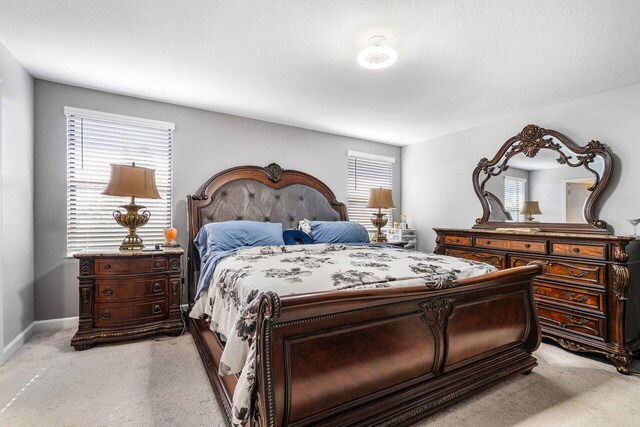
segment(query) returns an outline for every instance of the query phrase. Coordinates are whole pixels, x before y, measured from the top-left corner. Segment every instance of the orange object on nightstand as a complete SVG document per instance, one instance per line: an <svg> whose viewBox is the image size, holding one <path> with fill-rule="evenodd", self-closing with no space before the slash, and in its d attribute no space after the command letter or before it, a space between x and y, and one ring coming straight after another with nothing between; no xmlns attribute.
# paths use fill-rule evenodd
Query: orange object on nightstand
<svg viewBox="0 0 640 427"><path fill-rule="evenodd" d="M166 228L165 231L164 229L165 245L172 245L176 243L177 233L177 229L172 227L170 228Z"/></svg>

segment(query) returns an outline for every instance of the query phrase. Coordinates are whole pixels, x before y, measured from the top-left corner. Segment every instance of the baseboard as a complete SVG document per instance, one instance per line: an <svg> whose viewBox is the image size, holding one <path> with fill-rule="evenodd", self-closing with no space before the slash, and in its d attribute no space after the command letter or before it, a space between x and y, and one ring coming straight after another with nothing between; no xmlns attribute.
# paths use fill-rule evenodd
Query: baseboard
<svg viewBox="0 0 640 427"><path fill-rule="evenodd" d="M36 322L33 322L26 328L7 345L3 348L2 355L0 362L0 365L2 365L26 342L36 331Z"/></svg>
<svg viewBox="0 0 640 427"><path fill-rule="evenodd" d="M3 349L0 359L0 366L2 365L36 332L45 331L49 331L77 327L79 318L77 317L72 317L53 319L34 321ZM188 311L188 304L182 304L180 308L184 311Z"/></svg>
<svg viewBox="0 0 640 427"><path fill-rule="evenodd" d="M47 331L77 327L79 318L77 317L70 317L64 318L43 320L35 321L36 327L35 325L36 331Z"/></svg>

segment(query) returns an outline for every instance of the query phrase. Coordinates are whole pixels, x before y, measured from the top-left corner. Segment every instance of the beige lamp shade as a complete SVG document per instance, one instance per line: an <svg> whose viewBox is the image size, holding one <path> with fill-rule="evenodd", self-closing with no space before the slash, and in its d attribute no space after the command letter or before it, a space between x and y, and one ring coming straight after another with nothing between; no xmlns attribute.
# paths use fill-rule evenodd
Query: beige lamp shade
<svg viewBox="0 0 640 427"><path fill-rule="evenodd" d="M391 208L395 208L392 198L392 190L384 188L371 188L367 208L377 208L375 209L384 208L382 209Z"/></svg>
<svg viewBox="0 0 640 427"><path fill-rule="evenodd" d="M522 209L520 213L526 215L538 215L543 213L540 210L539 203L538 201L525 201Z"/></svg>
<svg viewBox="0 0 640 427"><path fill-rule="evenodd" d="M156 187L155 176L155 170L137 166L134 164L128 165L111 164L110 178L107 186L102 194L113 196L137 197L146 198L157 199L161 198Z"/></svg>

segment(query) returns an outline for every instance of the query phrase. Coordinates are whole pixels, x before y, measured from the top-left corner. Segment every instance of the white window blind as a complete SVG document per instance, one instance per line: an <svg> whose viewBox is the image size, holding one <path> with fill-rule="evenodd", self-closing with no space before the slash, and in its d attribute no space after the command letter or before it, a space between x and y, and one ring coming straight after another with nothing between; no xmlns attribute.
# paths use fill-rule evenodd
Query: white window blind
<svg viewBox="0 0 640 427"><path fill-rule="evenodd" d="M146 206L151 214L149 222L136 231L147 245L163 241L163 229L171 225L172 155L172 132L175 127L173 123L169 123L66 107L67 125L67 251L69 255L80 250L89 248L118 247L129 231L116 223L112 215L118 206L129 202L130 198L101 195L109 179L111 164L132 164L155 169L156 183L161 199L136 199L137 204Z"/></svg>
<svg viewBox="0 0 640 427"><path fill-rule="evenodd" d="M393 164L396 159L381 156L371 155L364 153L349 152L348 156L348 213L350 221L356 222L362 224L370 232L376 231L371 222L371 216L377 209L366 208L369 196L369 190L372 188L392 188L393 182ZM386 214L389 222L392 223L392 214L390 209L383 209L382 212Z"/></svg>
<svg viewBox="0 0 640 427"><path fill-rule="evenodd" d="M524 215L520 214L524 204L527 180L522 178L505 176L504 181L504 203L505 209L510 213L513 220L519 222L524 221Z"/></svg>

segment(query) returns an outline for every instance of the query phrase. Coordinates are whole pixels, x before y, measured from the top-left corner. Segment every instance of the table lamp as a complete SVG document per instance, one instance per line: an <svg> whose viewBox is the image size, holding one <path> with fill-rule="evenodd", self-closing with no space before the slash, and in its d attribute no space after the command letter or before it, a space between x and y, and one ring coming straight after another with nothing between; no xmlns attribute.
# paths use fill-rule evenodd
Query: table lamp
<svg viewBox="0 0 640 427"><path fill-rule="evenodd" d="M392 190L384 188L371 188L367 208L377 208L378 212L373 214L371 221L373 225L377 228L376 234L372 240L376 242L386 242L387 240L385 235L381 230L388 222L386 215L381 212L381 209L395 208L392 198Z"/></svg>
<svg viewBox="0 0 640 427"><path fill-rule="evenodd" d="M540 211L539 202L537 201L525 201L522 209L520 213L526 215L526 220L528 221L532 221L534 220L533 215L539 215L543 213Z"/></svg>
<svg viewBox="0 0 640 427"><path fill-rule="evenodd" d="M118 196L131 197L130 203L118 207L126 209L126 215L119 210L113 211L113 217L118 224L129 229L129 233L124 239L120 246L120 250L140 250L144 248L143 240L136 234L136 229L146 224L150 217L150 213L147 209L140 213L137 212L141 209L146 209L145 206L138 205L134 202L136 197L159 199L160 197L156 186L155 177L155 170L137 166L133 163L132 165L127 165L111 164L110 178L107 186L102 194L113 196Z"/></svg>

